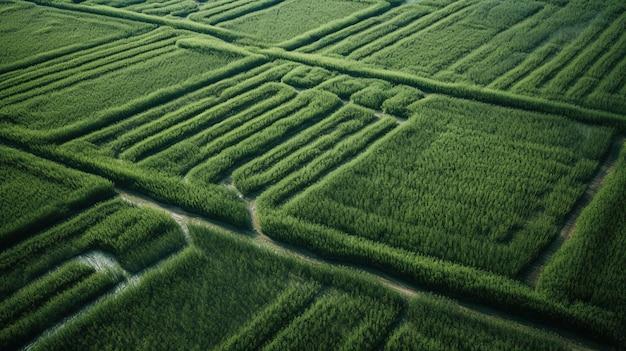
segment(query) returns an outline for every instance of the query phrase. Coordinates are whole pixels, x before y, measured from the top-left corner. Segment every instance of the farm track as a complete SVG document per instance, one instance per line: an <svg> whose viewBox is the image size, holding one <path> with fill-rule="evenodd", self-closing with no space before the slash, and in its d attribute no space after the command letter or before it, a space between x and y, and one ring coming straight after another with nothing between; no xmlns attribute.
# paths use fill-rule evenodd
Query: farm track
<svg viewBox="0 0 626 351"><path fill-rule="evenodd" d="M619 157L620 151L626 139L623 135L615 136L603 161L590 181L585 191L568 215L566 216L559 235L545 248L541 254L520 276L522 281L526 284L532 287L536 286L538 279L546 265L550 262L551 258L572 235L574 233L578 219L583 210L590 204L596 194L602 186L607 176L612 172Z"/></svg>
<svg viewBox="0 0 626 351"><path fill-rule="evenodd" d="M162 203L140 193L124 189L115 188L121 199L140 206L145 206L166 212L173 218L188 232L187 226L191 224L208 227L216 227L224 229L250 237L253 241L279 254L295 257L310 264L349 268L363 272L370 278L408 298L416 297L429 292L380 270L359 264L321 257L303 248L290 245L275 240L263 233L257 213L255 199L246 198L239 194L247 203L252 219L252 230L243 231L226 224L211 220L197 214L189 212L173 205ZM610 350L607 346L599 344L579 336L572 332L544 324L539 320L532 320L474 303L457 301L459 309L469 314L478 315L494 321L513 323L520 328L526 327L545 331L557 336L575 350L585 351L596 350ZM158 262L155 266L175 255L175 254ZM114 294L124 289L112 289ZM400 323L401 313L394 323Z"/></svg>

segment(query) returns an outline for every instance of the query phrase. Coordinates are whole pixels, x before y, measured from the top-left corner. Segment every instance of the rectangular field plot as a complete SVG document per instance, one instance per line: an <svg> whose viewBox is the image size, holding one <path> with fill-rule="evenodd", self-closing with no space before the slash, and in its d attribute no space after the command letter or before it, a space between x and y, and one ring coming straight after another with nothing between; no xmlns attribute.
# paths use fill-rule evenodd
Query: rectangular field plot
<svg viewBox="0 0 626 351"><path fill-rule="evenodd" d="M283 208L284 213L300 219L333 228L350 235L385 244L393 248L440 258L514 277L556 234L561 220L580 196L610 140L611 130L578 124L556 116L550 116L441 97L433 95L416 105L416 115L360 158L288 201Z"/></svg>
<svg viewBox="0 0 626 351"><path fill-rule="evenodd" d="M247 33L269 43L277 43L287 40L335 20L342 18L376 4L376 0L364 1L330 0L317 1L295 0L287 0L269 8L220 23L219 26L224 28Z"/></svg>
<svg viewBox="0 0 626 351"><path fill-rule="evenodd" d="M212 71L228 69L230 64L238 65L238 60L246 57L242 53L216 48L205 40L190 40L181 32L164 27L127 40L120 40L77 58L69 56L66 61L50 64L44 63L37 72L48 71L49 74L33 76L32 70L25 69L22 75L13 77L10 84L1 89L0 113L3 129L7 129L52 139L56 136L77 133L113 122L134 111L166 101L170 98L183 93L192 86L200 84ZM87 54L90 58L85 62Z"/></svg>
<svg viewBox="0 0 626 351"><path fill-rule="evenodd" d="M61 55L89 48L137 33L145 31L152 27L151 25L89 15L78 15L64 12L54 9L39 7L24 1L15 1L5 0L0 3L0 35L2 39L0 50L0 72L4 73L8 70L35 63Z"/></svg>

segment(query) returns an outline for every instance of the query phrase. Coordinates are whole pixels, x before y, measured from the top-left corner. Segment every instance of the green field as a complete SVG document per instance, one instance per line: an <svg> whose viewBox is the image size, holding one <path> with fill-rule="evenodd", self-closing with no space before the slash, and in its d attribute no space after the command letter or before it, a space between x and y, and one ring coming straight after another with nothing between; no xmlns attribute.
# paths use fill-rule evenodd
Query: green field
<svg viewBox="0 0 626 351"><path fill-rule="evenodd" d="M626 174L626 5L617 0L594 1L434 0L410 1L356 0L31 0L0 0L0 349L288 350L594 350L623 349L626 344L625 204Z"/></svg>

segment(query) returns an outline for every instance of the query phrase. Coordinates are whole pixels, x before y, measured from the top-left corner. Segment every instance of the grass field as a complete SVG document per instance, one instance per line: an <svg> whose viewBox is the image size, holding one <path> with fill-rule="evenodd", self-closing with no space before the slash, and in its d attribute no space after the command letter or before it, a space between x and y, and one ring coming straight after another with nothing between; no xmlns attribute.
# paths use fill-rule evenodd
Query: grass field
<svg viewBox="0 0 626 351"><path fill-rule="evenodd" d="M50 349L382 350L509 350L623 349L626 342L624 219L626 104L626 6L620 1L421 0L416 2L365 0L166 0L0 0L0 277L0 349Z"/></svg>

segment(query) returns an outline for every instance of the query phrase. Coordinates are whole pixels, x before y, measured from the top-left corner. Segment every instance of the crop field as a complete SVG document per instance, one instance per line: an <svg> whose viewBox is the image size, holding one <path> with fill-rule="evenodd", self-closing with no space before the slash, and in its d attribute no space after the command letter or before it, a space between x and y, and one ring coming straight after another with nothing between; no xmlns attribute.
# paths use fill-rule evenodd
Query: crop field
<svg viewBox="0 0 626 351"><path fill-rule="evenodd" d="M375 350L509 350L623 349L626 344L626 245L626 145L626 5L619 1L420 0L416 1L348 0L1 0L0 5L0 293L0 349L64 350L68 349Z"/></svg>

